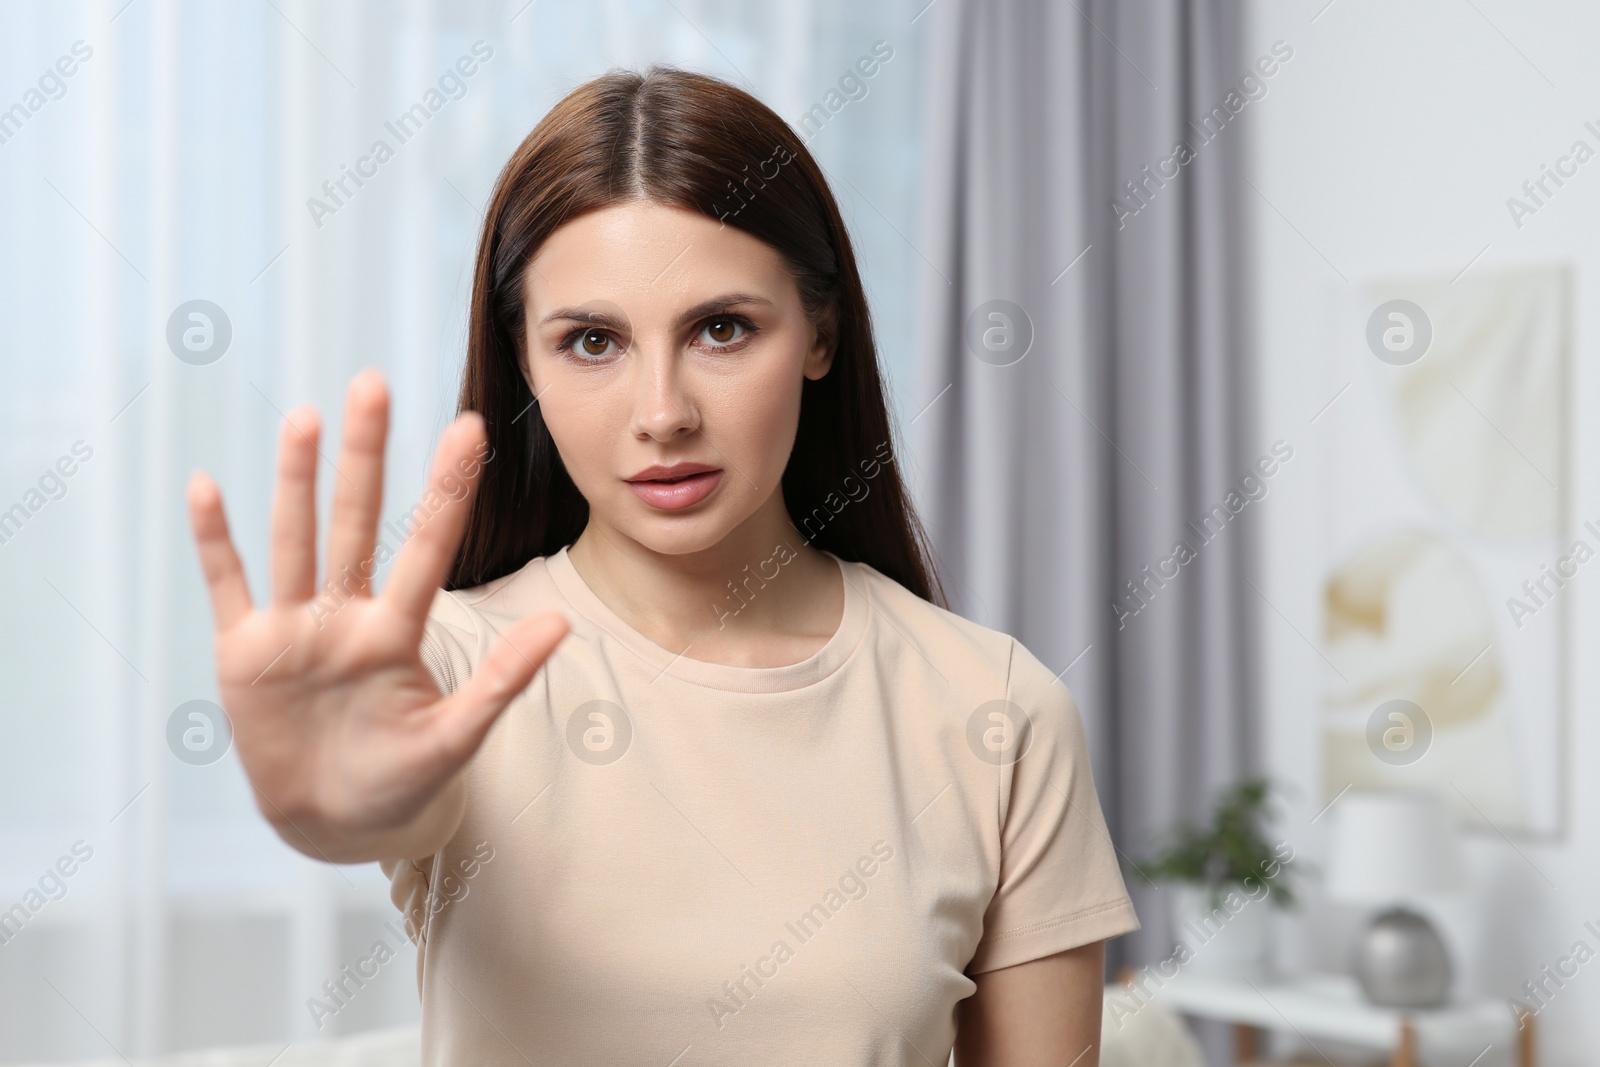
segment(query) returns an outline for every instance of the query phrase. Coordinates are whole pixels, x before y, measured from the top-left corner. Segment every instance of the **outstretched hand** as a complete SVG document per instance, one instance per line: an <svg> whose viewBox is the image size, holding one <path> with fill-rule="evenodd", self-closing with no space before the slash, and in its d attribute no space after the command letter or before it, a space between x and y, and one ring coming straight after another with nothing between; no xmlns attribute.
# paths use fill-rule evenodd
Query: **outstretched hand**
<svg viewBox="0 0 1600 1067"><path fill-rule="evenodd" d="M523 690L569 629L557 611L532 614L511 626L459 689L443 695L419 657L425 620L460 543L483 461L486 433L478 413L464 413L446 430L435 452L426 501L441 506L426 508L399 553L386 586L376 595L370 589L381 504L388 407L387 388L377 371L365 371L350 382L327 548L327 580L320 595L317 584L315 487L320 427L314 408L291 411L281 436L271 539L271 598L262 608L253 605L240 558L231 540L218 486L198 470L188 488L189 514L215 618L215 658L221 696L240 756L263 813L285 839L305 853L334 863L421 856L441 848L459 825L465 794L459 774L511 699Z"/></svg>

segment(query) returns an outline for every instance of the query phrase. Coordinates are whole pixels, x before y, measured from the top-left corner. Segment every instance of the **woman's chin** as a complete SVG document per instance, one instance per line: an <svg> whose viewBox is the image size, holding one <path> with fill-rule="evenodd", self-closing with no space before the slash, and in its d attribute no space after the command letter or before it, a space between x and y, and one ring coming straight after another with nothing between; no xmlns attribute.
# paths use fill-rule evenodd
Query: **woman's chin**
<svg viewBox="0 0 1600 1067"><path fill-rule="evenodd" d="M651 551L663 555L688 555L712 549L724 541L735 525L720 509L690 509L684 512L659 512L644 506L645 514L640 514L640 507L635 501L626 520L615 525L632 540Z"/></svg>

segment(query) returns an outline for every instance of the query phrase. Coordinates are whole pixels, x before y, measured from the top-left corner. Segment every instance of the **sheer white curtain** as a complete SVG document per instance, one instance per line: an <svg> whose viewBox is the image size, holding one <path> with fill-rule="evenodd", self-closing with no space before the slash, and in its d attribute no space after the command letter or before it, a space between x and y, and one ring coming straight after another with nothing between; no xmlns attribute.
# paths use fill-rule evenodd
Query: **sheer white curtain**
<svg viewBox="0 0 1600 1067"><path fill-rule="evenodd" d="M385 886L374 867L334 868L305 860L280 844L257 814L233 752L212 763L183 761L169 740L169 719L188 700L214 700L208 609L187 533L182 489L197 465L219 477L257 597L264 595L273 447L283 411L315 401L336 443L343 383L365 365L382 368L395 394L385 516L398 516L417 495L432 442L453 414L479 209L510 150L564 91L611 66L669 62L717 73L754 91L798 127L829 172L859 244L896 400L908 415L912 291L926 263L907 239L916 222L919 11L926 1L533 0L316 4L306 0L101 0L79 4L14 3L0 8L0 590L0 910L0 1061L128 1056L226 1042L300 1040L415 1019L414 957L406 948L320 1028L305 1003L382 941L395 946ZM852 70L882 40L894 55L869 81ZM320 473L324 517L336 472L325 462Z"/></svg>

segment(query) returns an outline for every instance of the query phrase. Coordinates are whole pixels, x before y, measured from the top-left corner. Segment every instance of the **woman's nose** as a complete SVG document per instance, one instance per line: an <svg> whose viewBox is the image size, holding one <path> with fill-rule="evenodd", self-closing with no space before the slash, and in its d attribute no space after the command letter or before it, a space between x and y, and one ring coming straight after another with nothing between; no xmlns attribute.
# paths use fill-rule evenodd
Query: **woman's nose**
<svg viewBox="0 0 1600 1067"><path fill-rule="evenodd" d="M632 355L634 408L631 428L634 433L665 441L697 427L700 420L694 399L686 387L679 353L668 342L636 340Z"/></svg>

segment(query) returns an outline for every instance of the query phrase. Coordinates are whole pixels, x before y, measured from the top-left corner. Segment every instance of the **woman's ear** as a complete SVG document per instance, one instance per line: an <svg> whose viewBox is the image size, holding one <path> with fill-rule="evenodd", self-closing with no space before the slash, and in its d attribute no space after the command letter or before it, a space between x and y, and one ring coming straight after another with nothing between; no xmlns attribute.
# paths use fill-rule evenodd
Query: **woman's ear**
<svg viewBox="0 0 1600 1067"><path fill-rule="evenodd" d="M806 356L803 373L807 379L818 380L826 376L832 365L836 349L836 329L834 324L835 314L831 305L813 326L813 343Z"/></svg>
<svg viewBox="0 0 1600 1067"><path fill-rule="evenodd" d="M527 348L524 344L518 353L517 359L519 370L531 393L538 396L538 386L529 360Z"/></svg>

